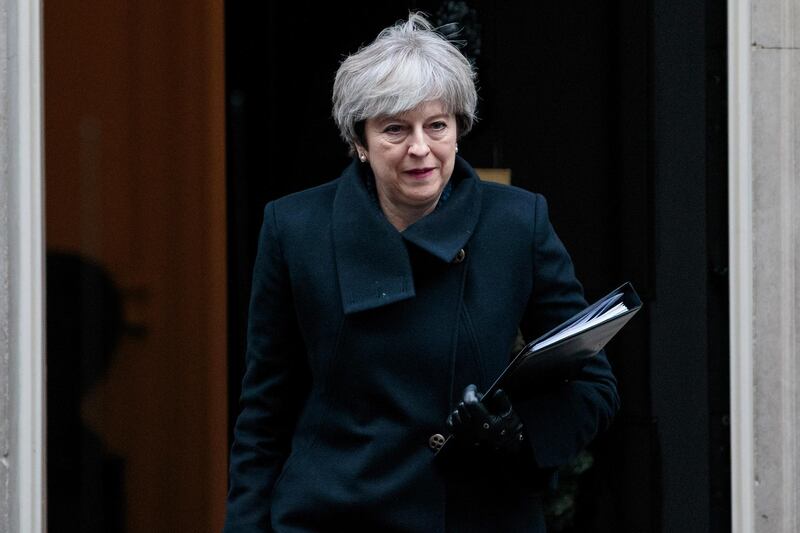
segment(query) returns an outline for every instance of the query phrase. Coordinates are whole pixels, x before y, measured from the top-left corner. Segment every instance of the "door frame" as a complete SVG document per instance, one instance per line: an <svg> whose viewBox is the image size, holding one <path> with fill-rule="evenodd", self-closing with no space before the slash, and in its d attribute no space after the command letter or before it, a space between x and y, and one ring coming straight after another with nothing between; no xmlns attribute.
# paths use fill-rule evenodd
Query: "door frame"
<svg viewBox="0 0 800 533"><path fill-rule="evenodd" d="M731 493L732 533L750 533L755 531L754 468L753 326L753 284L752 155L752 125L750 92L751 0L728 0L728 132L729 192L729 253L730 387Z"/></svg>
<svg viewBox="0 0 800 533"><path fill-rule="evenodd" d="M11 519L19 531L45 531L45 445L44 290L44 274L42 102L42 3L8 0L6 21L8 71L6 140L9 180L8 200L9 212L9 345L11 357L9 370L10 416L9 449L16 486L11 492ZM729 181L730 313L732 519L733 533L754 532L753 455L752 252L752 191L750 83L750 1L728 0Z"/></svg>
<svg viewBox="0 0 800 533"><path fill-rule="evenodd" d="M7 206L9 366L6 378L8 406L6 449L9 459L5 469L9 479L8 521L12 530L30 532L46 532L45 395L45 310L43 180L42 1L9 0L3 4L6 43L2 61L6 73L4 103L7 113L0 127L6 136L4 144L8 179Z"/></svg>

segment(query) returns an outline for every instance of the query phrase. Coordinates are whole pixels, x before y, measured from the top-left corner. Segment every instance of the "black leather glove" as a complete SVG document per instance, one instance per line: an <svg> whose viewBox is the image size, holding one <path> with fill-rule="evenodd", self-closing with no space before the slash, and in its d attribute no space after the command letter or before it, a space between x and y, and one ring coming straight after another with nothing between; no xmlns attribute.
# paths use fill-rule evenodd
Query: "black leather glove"
<svg viewBox="0 0 800 533"><path fill-rule="evenodd" d="M515 454L520 452L527 445L523 423L515 412L507 395L502 389L498 389L487 401L481 402L482 396L475 385L471 384L464 389L462 400L448 417L446 423L449 429L457 439L464 445L484 448L500 453Z"/></svg>

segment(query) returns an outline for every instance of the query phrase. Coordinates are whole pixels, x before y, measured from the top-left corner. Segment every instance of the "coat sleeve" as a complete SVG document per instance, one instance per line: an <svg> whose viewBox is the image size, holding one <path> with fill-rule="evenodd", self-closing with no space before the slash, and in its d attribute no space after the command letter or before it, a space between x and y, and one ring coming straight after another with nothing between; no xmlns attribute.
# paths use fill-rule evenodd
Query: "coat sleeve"
<svg viewBox="0 0 800 533"><path fill-rule="evenodd" d="M567 382L557 384L526 400L514 403L515 409L525 425L533 450L535 462L541 468L554 468L569 462L600 432L607 428L619 407L619 399L614 376L605 354L600 351L575 378ZM576 278L570 257L551 225L545 200L537 194L535 209L534 273L533 290L521 327L525 339L536 338L586 307L582 287Z"/></svg>
<svg viewBox="0 0 800 533"><path fill-rule="evenodd" d="M229 485L225 526L225 533L271 531L270 520L271 491L289 453L291 439L298 415L308 390L308 377L305 350L298 328L287 268L279 242L274 203L269 203L265 209L253 276L247 333L246 367L240 399L241 411L234 428L234 441L231 448Z"/></svg>

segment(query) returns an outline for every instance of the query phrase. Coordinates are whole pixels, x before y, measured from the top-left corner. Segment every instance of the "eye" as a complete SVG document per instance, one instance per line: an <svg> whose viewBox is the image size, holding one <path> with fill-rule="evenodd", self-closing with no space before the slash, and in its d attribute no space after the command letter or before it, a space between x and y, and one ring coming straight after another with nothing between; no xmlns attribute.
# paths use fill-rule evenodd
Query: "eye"
<svg viewBox="0 0 800 533"><path fill-rule="evenodd" d="M436 121L429 126L435 131L439 131L443 130L447 128L447 123L443 121Z"/></svg>
<svg viewBox="0 0 800 533"><path fill-rule="evenodd" d="M402 132L402 126L397 124L391 124L387 126L383 129L384 134L385 133L392 134L398 134Z"/></svg>

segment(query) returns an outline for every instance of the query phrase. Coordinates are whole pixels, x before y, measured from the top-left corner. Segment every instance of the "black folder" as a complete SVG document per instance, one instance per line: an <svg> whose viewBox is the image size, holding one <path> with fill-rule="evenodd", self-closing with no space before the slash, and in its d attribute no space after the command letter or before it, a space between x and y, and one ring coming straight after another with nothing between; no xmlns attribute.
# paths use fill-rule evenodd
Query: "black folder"
<svg viewBox="0 0 800 533"><path fill-rule="evenodd" d="M524 399L533 395L544 387L555 385L576 375L589 360L600 352L609 340L641 309L642 302L629 281L553 329L525 346L512 360L483 396L488 398L499 388L504 389L512 400ZM447 448L449 437L437 454Z"/></svg>
<svg viewBox="0 0 800 533"><path fill-rule="evenodd" d="M535 392L538 387L567 379L576 373L592 357L602 350L606 344L641 308L642 304L638 295L630 283L626 283L542 336L527 344L513 359L486 393L487 397L498 388L504 388L511 398L525 397ZM619 303L624 304L626 310L610 318L603 320L552 343L537 348L573 326L580 328L581 321L601 316Z"/></svg>

